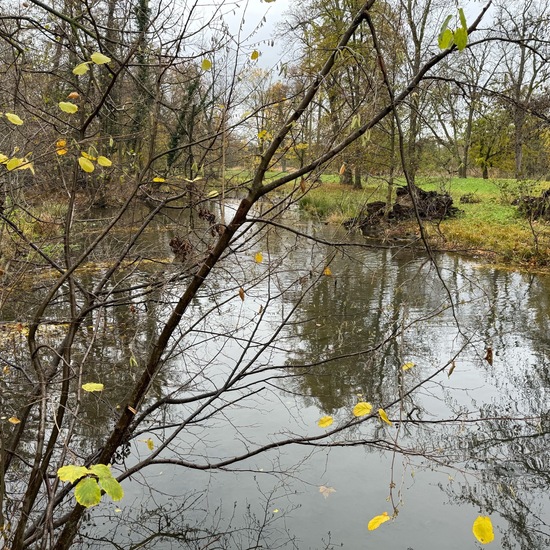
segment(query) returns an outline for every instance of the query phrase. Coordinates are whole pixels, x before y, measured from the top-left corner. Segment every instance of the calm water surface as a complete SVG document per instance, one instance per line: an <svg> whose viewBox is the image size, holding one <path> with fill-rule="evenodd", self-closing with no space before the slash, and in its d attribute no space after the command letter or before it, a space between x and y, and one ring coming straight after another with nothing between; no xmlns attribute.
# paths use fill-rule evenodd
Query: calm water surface
<svg viewBox="0 0 550 550"><path fill-rule="evenodd" d="M248 243L236 260L225 260L223 272L207 284L184 328L194 325L176 344L176 355L152 391L163 396L201 372L200 389L216 388L234 367L251 361L247 381L256 392L243 398L206 421L190 427L174 441L168 455L201 464L241 454L267 442L279 442L293 435L322 434L318 418L331 414L336 425L349 421L354 404L363 400L385 409L394 423L391 427L374 418L356 427L345 437L339 433L329 439L330 446L280 446L219 471L184 469L160 463L124 481L126 496L120 504L103 503L90 514L80 546L100 547L113 540L123 548L184 548L183 534L205 537L192 548L333 548L402 550L479 549L470 529L477 515L490 515L495 529L494 548L541 549L550 548L549 362L550 278L492 269L455 256L437 255L438 271L423 253L403 249L345 248L335 253L326 245L298 240L292 233L275 230ZM129 351L136 355L158 331L157 321L169 311L168 303L184 283L172 282L145 303L136 296L137 319L124 316L104 320L113 341L97 354L103 361L95 373L115 390L119 368L127 369ZM158 430L159 423L183 418L190 410L182 405L131 442L119 471L148 455L147 439L157 443L172 434L171 429ZM90 442L101 441L101 425L107 426L113 413L100 404L86 411L90 429L82 435ZM293 227L331 241L365 243L362 239L296 219ZM146 236L142 245L149 251L167 250L169 232ZM395 506L398 515L375 531L367 530L369 519L384 512L392 514ZM244 301L235 292L249 280ZM255 250L265 254L261 265L253 260ZM160 532L166 535L148 545L147 538ZM213 306L216 312L203 322L200 317ZM485 358L489 346L493 352L492 365ZM137 272L133 277L146 279L151 273ZM415 366L404 372L401 367L411 361ZM331 275L320 275L329 262ZM283 323L275 341L270 335ZM393 403L404 394L402 407ZM372 443L353 445L362 438ZM162 268L177 271L177 265Z"/></svg>

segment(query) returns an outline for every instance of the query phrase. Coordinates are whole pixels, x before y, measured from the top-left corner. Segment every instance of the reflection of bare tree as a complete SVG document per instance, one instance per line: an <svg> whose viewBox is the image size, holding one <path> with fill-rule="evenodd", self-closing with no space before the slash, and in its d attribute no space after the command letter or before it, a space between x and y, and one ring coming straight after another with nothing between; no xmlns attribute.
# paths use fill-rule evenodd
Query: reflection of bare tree
<svg viewBox="0 0 550 550"><path fill-rule="evenodd" d="M142 496L136 508L115 511L104 515L96 514L83 527L78 545L83 548L111 548L121 550L163 548L182 548L192 550L211 548L225 549L240 548L283 547L290 543L291 536L281 525L280 517L273 513L281 496L276 487L267 493L258 490L260 497L253 503L235 503L231 506L214 505L208 502L205 492L185 493L171 496L163 495L149 487L142 487L147 496ZM98 529L99 524L107 527ZM125 541L123 545L117 541Z"/></svg>

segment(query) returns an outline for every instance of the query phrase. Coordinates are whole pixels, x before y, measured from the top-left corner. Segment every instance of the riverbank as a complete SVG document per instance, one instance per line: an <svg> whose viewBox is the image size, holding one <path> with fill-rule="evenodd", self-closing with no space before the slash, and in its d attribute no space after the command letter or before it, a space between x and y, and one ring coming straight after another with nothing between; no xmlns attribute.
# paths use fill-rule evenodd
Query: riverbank
<svg viewBox="0 0 550 550"><path fill-rule="evenodd" d="M417 182L422 189L448 193L452 196L454 205L461 211L454 218L425 222L425 229L430 243L435 249L456 252L482 258L487 262L524 269L550 271L550 224L544 221L530 220L520 214L517 207L511 203L523 195L538 195L550 186L549 182L518 182L514 180L485 180L478 178L424 178ZM327 176L317 187L313 189L300 202L301 208L320 221L327 223L343 223L348 219L360 216L368 202L387 200L387 185L385 181L373 179L361 190L338 184L335 177ZM396 222L380 228L379 238L386 241L405 239L419 233L416 222Z"/></svg>

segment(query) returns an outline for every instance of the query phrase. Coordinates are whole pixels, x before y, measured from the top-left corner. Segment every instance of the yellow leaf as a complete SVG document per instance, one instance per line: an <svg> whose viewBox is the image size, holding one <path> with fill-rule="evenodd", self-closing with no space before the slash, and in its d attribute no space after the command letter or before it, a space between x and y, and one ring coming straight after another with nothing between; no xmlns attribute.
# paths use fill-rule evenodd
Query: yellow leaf
<svg viewBox="0 0 550 550"><path fill-rule="evenodd" d="M8 120L10 122L15 125L19 125L18 126L23 124L23 120L17 115L12 113L5 112L5 116Z"/></svg>
<svg viewBox="0 0 550 550"><path fill-rule="evenodd" d="M22 421L16 417L13 416L8 419L8 422L15 425L20 423Z"/></svg>
<svg viewBox="0 0 550 550"><path fill-rule="evenodd" d="M368 530L373 530L377 529L380 525L390 520L391 518L386 511L383 514L376 516L369 521L368 526Z"/></svg>
<svg viewBox="0 0 550 550"><path fill-rule="evenodd" d="M82 385L82 389L85 391L90 392L102 391L104 388L104 384L100 383L87 383Z"/></svg>
<svg viewBox="0 0 550 550"><path fill-rule="evenodd" d="M334 417L326 415L328 416L323 416L318 422L318 426L322 428L326 428L333 424L333 418Z"/></svg>
<svg viewBox="0 0 550 550"><path fill-rule="evenodd" d="M93 472L84 466L67 465L58 469L57 474L61 481L67 481L72 483Z"/></svg>
<svg viewBox="0 0 550 550"><path fill-rule="evenodd" d="M257 50L254 50L250 56L251 60L257 60L260 54Z"/></svg>
<svg viewBox="0 0 550 550"><path fill-rule="evenodd" d="M24 159L14 157L6 162L6 167L8 171L10 171L14 170L19 167L22 163Z"/></svg>
<svg viewBox="0 0 550 550"><path fill-rule="evenodd" d="M201 66L202 70L206 71L210 70L212 66L212 62L208 59L204 58L201 64Z"/></svg>
<svg viewBox="0 0 550 550"><path fill-rule="evenodd" d="M386 423L391 426L393 426L393 424L389 419L384 409L380 408L379 410L378 408L378 413L381 419L382 420Z"/></svg>
<svg viewBox="0 0 550 550"><path fill-rule="evenodd" d="M473 524L472 531L476 539L483 544L488 544L494 540L494 535L492 523L488 516L478 516Z"/></svg>
<svg viewBox="0 0 550 550"><path fill-rule="evenodd" d="M308 143L303 142L295 144L295 149L298 150L304 150L308 148L309 147Z"/></svg>
<svg viewBox="0 0 550 550"><path fill-rule="evenodd" d="M323 496L326 499L333 493L337 491L332 487L322 486L320 486L319 489L319 491Z"/></svg>
<svg viewBox="0 0 550 550"><path fill-rule="evenodd" d="M448 377L450 377L454 371L456 367L456 364L454 360L453 360L451 364L451 366L448 372Z"/></svg>
<svg viewBox="0 0 550 550"><path fill-rule="evenodd" d="M78 106L77 106L70 102L59 102L59 107L62 111L67 113L72 114L76 113L78 110Z"/></svg>
<svg viewBox="0 0 550 550"><path fill-rule="evenodd" d="M159 177L154 177L152 181L155 182L162 183L166 181L165 178Z"/></svg>
<svg viewBox="0 0 550 550"><path fill-rule="evenodd" d="M91 55L91 59L95 64L100 65L108 63L112 60L107 56L98 52L96 52Z"/></svg>
<svg viewBox="0 0 550 550"><path fill-rule="evenodd" d="M98 155L97 162L98 164L103 167L109 167L112 165L112 161L106 157L100 155L99 157Z"/></svg>
<svg viewBox="0 0 550 550"><path fill-rule="evenodd" d="M268 134L267 130L263 129L265 130L261 130L257 135L257 137L261 140L266 138Z"/></svg>
<svg viewBox="0 0 550 550"><path fill-rule="evenodd" d="M262 263L263 261L263 254L261 252L257 252L254 258L256 263Z"/></svg>
<svg viewBox="0 0 550 550"><path fill-rule="evenodd" d="M78 75L84 75L89 69L89 63L91 62L85 62L80 64L73 68L73 74Z"/></svg>
<svg viewBox="0 0 550 550"><path fill-rule="evenodd" d="M371 413L373 407L371 403L365 402L360 402L355 405L353 412L354 416L359 417L367 415Z"/></svg>
<svg viewBox="0 0 550 550"><path fill-rule="evenodd" d="M88 173L90 173L94 171L94 167L93 163L89 160L82 156L78 158L78 162L82 170Z"/></svg>
<svg viewBox="0 0 550 550"><path fill-rule="evenodd" d="M98 159L95 157L90 155L84 151L82 151L81 154L83 157L91 161L95 161Z"/></svg>
<svg viewBox="0 0 550 550"><path fill-rule="evenodd" d="M64 155L69 151L66 147L66 140L62 139L61 139L56 142L56 153L59 155Z"/></svg>
<svg viewBox="0 0 550 550"><path fill-rule="evenodd" d="M30 170L34 176L35 173L33 163L29 161L25 158L21 159L20 158L21 162L20 164L17 168L17 170Z"/></svg>
<svg viewBox="0 0 550 550"><path fill-rule="evenodd" d="M329 266L326 266L323 271L323 275L327 276L331 276L332 274L331 270Z"/></svg>
<svg viewBox="0 0 550 550"><path fill-rule="evenodd" d="M152 451L154 450L154 443L152 439L150 438L146 440L147 445L149 450Z"/></svg>
<svg viewBox="0 0 550 550"><path fill-rule="evenodd" d="M413 362L407 362L402 366L402 370L405 371L409 370L415 366L415 363Z"/></svg>
<svg viewBox="0 0 550 550"><path fill-rule="evenodd" d="M274 508L273 513L278 513L279 511L279 509L275 509Z"/></svg>
<svg viewBox="0 0 550 550"><path fill-rule="evenodd" d="M9 157L5 155L0 153L0 164L6 164L9 159Z"/></svg>

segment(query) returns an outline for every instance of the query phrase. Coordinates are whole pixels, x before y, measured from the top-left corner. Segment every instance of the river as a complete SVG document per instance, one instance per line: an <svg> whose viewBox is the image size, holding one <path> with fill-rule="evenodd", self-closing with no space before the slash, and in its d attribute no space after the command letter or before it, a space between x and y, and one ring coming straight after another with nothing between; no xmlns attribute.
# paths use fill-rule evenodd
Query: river
<svg viewBox="0 0 550 550"><path fill-rule="evenodd" d="M162 443L173 437L162 457L185 461L191 468L157 463L124 479L125 498L118 503L105 500L88 514L77 547L138 548L252 548L430 550L479 549L471 528L477 515L490 516L495 534L494 548L541 550L550 547L550 456L549 449L550 329L550 277L493 268L455 255L436 254L436 265L420 250L369 245L362 237L304 220L296 212L287 220L292 232L275 227L240 242L196 300L174 343L171 358L152 388L152 396L191 396L217 389L236 371L242 377L234 392L223 396L179 432L177 422L194 414L196 403L181 403L153 417L123 451L115 468L119 474L138 463ZM106 383L105 396L92 396L84 406L80 438L82 450L99 444L115 416L114 403L121 403L136 368L186 279L178 277L178 264L164 263L167 282L146 297L130 292L126 309L113 308L90 318L89 328L104 337L93 347L96 360L85 376ZM318 435L354 420L352 409L359 401L385 408L392 426L375 416L314 446L312 441L291 445L286 440ZM170 256L167 245L176 225L168 231L153 231L143 236L140 255ZM204 465L252 452L266 443L273 448L218 470L206 469ZM153 261L131 273L132 284L149 281L158 268ZM367 528L370 519L385 512L394 517L374 531ZM327 428L317 426L321 416L332 416L333 424ZM318 241L300 239L294 232L313 234ZM338 249L326 245L327 241L343 243ZM90 270L90 278L99 277L98 270Z"/></svg>

